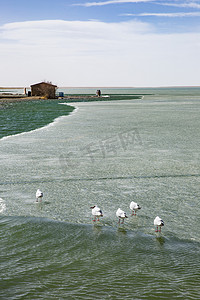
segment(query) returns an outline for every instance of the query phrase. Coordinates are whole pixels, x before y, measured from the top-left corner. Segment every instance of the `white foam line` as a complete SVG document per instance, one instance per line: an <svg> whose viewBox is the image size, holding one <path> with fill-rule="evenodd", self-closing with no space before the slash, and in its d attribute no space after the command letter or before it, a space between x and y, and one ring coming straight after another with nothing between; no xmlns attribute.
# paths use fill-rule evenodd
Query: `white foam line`
<svg viewBox="0 0 200 300"><path fill-rule="evenodd" d="M76 106L74 111L73 111L68 115L60 116L54 119L53 122L50 123L44 126L33 130L27 131L21 133L5 136L0 139L0 141L9 139L9 138L23 135L29 133L30 133L38 131L43 130L56 125L61 119L69 117L73 115L78 109L78 107L77 108ZM73 107L75 106L70 105L66 103L58 103L61 104L68 105Z"/></svg>
<svg viewBox="0 0 200 300"><path fill-rule="evenodd" d="M74 115L79 109L78 105L77 107L76 104L76 103L72 105L71 105L67 103L58 103L61 105L65 105L70 106L74 108L76 108L68 115L64 117L69 117Z"/></svg>
<svg viewBox="0 0 200 300"><path fill-rule="evenodd" d="M6 211L6 206L5 202L1 197L0 199L0 213L2 213L5 209Z"/></svg>

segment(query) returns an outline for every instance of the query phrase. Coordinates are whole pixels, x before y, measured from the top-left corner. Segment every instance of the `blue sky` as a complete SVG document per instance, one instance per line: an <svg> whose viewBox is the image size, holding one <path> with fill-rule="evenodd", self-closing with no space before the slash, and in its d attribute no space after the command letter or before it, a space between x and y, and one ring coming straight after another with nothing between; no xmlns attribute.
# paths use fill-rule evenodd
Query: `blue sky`
<svg viewBox="0 0 200 300"><path fill-rule="evenodd" d="M170 1L148 0L72 0L25 0L0 0L0 64L4 71L0 76L0 86L28 86L33 83L48 79L59 86L158 86L199 85L200 65L200 1L174 0Z"/></svg>

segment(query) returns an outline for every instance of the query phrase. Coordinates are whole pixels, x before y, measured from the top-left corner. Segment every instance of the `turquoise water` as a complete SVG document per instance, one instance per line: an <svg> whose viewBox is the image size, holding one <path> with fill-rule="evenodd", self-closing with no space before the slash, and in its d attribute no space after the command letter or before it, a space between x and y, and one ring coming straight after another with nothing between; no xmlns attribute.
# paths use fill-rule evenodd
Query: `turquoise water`
<svg viewBox="0 0 200 300"><path fill-rule="evenodd" d="M46 100L44 101L33 101L22 103L21 102L13 104L8 104L4 109L0 109L0 138L10 135L21 133L26 131L30 131L44 126L52 122L57 118L63 115L67 115L73 111L73 107L69 106L58 105L60 101L53 100L53 101Z"/></svg>
<svg viewBox="0 0 200 300"><path fill-rule="evenodd" d="M28 116L23 120L18 113L14 123L16 127L19 120L22 134L12 135L10 130L4 130L3 137L0 141L1 171L0 188L1 282L0 299L200 299L200 268L199 198L200 178L199 161L200 89L175 90L167 89L162 91L154 89L154 91L138 90L138 94L146 94L143 99L132 100L128 97L121 101L112 99L104 101L72 103L45 102L15 105L1 112L7 116L5 127L9 129L17 110ZM93 223L90 207L96 204L102 208L104 216L99 224ZM119 225L115 213L119 206L129 214L124 225ZM165 225L162 229L162 233L155 233L153 221L157 215L163 218ZM137 202L143 207L136 215L131 217L129 205L132 200ZM44 192L43 203L35 203L35 193L38 187ZM112 95L135 95L135 90L114 90ZM42 119L36 116L39 109ZM26 119L30 120L28 129Z"/></svg>

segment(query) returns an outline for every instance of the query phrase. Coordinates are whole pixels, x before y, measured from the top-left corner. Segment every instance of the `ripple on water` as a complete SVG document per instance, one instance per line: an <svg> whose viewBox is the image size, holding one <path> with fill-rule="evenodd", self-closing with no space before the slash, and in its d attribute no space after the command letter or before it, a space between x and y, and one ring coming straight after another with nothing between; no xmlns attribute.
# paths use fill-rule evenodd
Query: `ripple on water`
<svg viewBox="0 0 200 300"><path fill-rule="evenodd" d="M6 209L6 205L5 201L1 198L0 199L0 213L4 212Z"/></svg>

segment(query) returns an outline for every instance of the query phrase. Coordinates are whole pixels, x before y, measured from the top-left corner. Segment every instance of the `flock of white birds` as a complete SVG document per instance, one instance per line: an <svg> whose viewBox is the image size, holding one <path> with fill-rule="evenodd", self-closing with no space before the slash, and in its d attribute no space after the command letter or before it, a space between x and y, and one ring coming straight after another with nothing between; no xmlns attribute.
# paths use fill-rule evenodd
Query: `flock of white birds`
<svg viewBox="0 0 200 300"><path fill-rule="evenodd" d="M96 222L100 221L100 217L103 217L103 214L101 209L96 205L93 206L89 208L93 209L92 210L92 215L94 216L93 221ZM127 217L128 219L127 213L120 208L118 208L116 212L116 216L118 217L118 224L124 224L124 221ZM154 220L154 226L156 226L155 232L161 232L161 227L164 226L164 222L158 215ZM132 211L132 215L130 216L135 216L137 211L137 210L141 209L141 206L135 202L133 200L130 204L130 210ZM39 188L36 192L36 202L41 202L43 197L43 193Z"/></svg>

